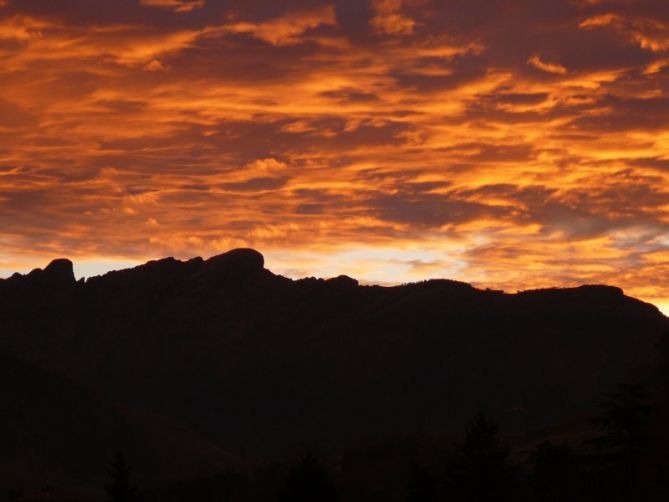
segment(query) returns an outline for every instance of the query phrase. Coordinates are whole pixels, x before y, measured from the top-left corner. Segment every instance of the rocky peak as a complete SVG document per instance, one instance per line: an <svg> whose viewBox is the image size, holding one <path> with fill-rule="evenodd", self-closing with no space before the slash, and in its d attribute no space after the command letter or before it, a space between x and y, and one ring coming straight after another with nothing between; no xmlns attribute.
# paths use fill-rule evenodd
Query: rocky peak
<svg viewBox="0 0 669 502"><path fill-rule="evenodd" d="M241 277L260 272L264 269L264 258L262 254L257 251L252 249L241 248L232 250L226 253L208 259L204 264L202 271L206 276L221 277L219 276L232 277Z"/></svg>
<svg viewBox="0 0 669 502"><path fill-rule="evenodd" d="M49 264L43 271L45 277L55 280L59 282L68 283L75 282L75 278L73 270L73 263L67 259L55 259L49 263Z"/></svg>

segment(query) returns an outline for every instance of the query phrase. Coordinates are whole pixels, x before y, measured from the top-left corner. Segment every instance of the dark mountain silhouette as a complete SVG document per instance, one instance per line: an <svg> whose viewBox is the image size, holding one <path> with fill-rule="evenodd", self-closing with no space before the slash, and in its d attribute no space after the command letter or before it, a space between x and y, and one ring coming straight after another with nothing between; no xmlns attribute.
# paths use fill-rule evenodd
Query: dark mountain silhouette
<svg viewBox="0 0 669 502"><path fill-rule="evenodd" d="M105 461L112 456L116 448L122 448L130 453L137 462L143 466L141 474L145 480L158 482L176 477L200 474L238 466L237 461L230 455L209 443L197 434L173 420L110 402L94 392L74 384L59 376L0 353L0 428L3 440L0 444L0 489L4 491L13 486L72 486L95 490L97 481L104 476Z"/></svg>
<svg viewBox="0 0 669 502"><path fill-rule="evenodd" d="M480 409L486 409L507 430L520 432L591 412L603 394L622 382L648 372L658 359L656 345L669 321L653 306L628 297L617 287L598 286L530 291L514 294L478 289L461 282L437 280L394 287L361 286L352 278L290 280L265 270L263 257L254 250L235 250L205 261L199 258L184 262L170 258L76 282L69 260L56 260L44 269L0 281L0 348L15 365L31 365L24 373L33 388L13 388L26 407L78 410L82 407L99 412L115 402L202 433L210 442L238 451L272 453L298 443L311 441L339 445L386 433L422 430L457 430ZM88 406L89 399L72 394L74 387L44 391L58 385L44 374L45 370L105 398L103 403ZM211 451L199 452L200 458L212 458ZM117 411L103 414L112 422ZM40 404L48 391L49 402ZM77 420L91 422L85 414Z"/></svg>

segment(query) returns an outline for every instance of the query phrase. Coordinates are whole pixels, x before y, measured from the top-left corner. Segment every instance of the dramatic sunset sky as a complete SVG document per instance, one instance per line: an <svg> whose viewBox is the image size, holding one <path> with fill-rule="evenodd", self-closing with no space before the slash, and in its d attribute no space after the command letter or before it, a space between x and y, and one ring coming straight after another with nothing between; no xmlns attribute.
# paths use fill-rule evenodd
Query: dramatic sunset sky
<svg viewBox="0 0 669 502"><path fill-rule="evenodd" d="M271 271L294 277L348 274L370 282L395 283L444 276L506 291L605 282L667 309L669 305L669 0L0 0L0 276L46 264L51 258L65 256L75 260L78 275L87 276L165 256L206 257L243 245L261 250Z"/></svg>

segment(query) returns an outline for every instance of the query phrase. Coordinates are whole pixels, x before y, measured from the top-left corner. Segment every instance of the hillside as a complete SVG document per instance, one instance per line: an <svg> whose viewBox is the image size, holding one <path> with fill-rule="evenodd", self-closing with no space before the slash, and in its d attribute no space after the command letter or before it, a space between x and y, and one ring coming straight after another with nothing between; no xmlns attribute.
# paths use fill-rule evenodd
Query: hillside
<svg viewBox="0 0 669 502"><path fill-rule="evenodd" d="M51 373L108 400L174 422L207 438L207 444L255 454L273 454L297 444L345 445L386 433L458 430L479 408L489 411L508 431L519 432L590 412L603 393L618 383L646 374L657 360L656 345L669 322L655 307L624 295L619 288L599 286L531 291L516 294L479 290L460 282L437 280L394 287L361 286L352 278L290 280L265 270L262 256L253 250L235 250L205 261L199 258L184 262L170 258L76 282L69 260L56 260L44 269L0 281L0 349L14 360ZM42 379L35 383L25 404L73 409L88 399L49 388ZM47 391L54 403L39 404ZM212 458L211 450L201 457Z"/></svg>
<svg viewBox="0 0 669 502"><path fill-rule="evenodd" d="M3 440L0 446L0 487L3 491L16 486L42 486L57 491L63 487L75 487L96 492L104 481L108 461L117 450L127 452L141 467L141 478L148 483L156 483L240 466L234 457L173 420L114 403L53 373L29 365L4 354L0 354L0 393L2 400L0 411L0 428L3 432Z"/></svg>

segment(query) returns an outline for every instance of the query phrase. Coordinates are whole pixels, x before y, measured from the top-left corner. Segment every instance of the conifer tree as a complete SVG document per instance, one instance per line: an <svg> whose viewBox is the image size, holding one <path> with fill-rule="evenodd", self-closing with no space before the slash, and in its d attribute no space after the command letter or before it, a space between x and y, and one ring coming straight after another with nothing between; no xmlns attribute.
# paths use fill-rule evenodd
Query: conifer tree
<svg viewBox="0 0 669 502"><path fill-rule="evenodd" d="M105 491L108 497L109 502L139 502L138 490L137 486L131 481L130 470L126 457L120 450L115 454L109 469L109 477L108 481L105 485Z"/></svg>
<svg viewBox="0 0 669 502"><path fill-rule="evenodd" d="M437 480L428 469L418 464L412 463L410 469L408 485L407 502L436 502L438 495L438 485Z"/></svg>
<svg viewBox="0 0 669 502"><path fill-rule="evenodd" d="M453 488L456 499L471 502L500 502L511 499L513 485L513 472L508 460L508 450L503 446L499 437L497 425L481 411L466 428L466 435L464 443L460 448L459 454L452 473Z"/></svg>
<svg viewBox="0 0 669 502"><path fill-rule="evenodd" d="M291 470L288 475L285 485L279 494L279 502L335 502L340 498L334 481L330 475L326 467L312 454L308 454L301 459Z"/></svg>

